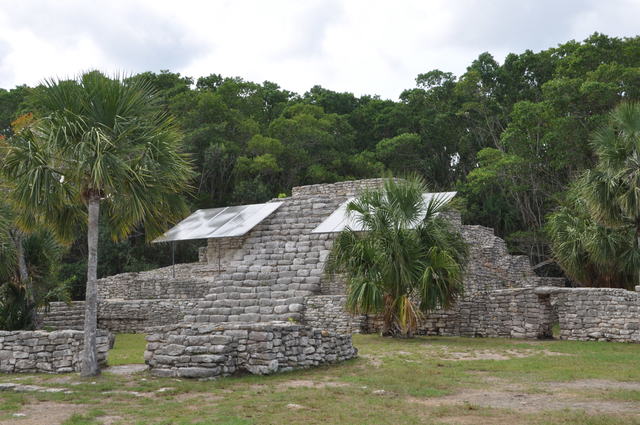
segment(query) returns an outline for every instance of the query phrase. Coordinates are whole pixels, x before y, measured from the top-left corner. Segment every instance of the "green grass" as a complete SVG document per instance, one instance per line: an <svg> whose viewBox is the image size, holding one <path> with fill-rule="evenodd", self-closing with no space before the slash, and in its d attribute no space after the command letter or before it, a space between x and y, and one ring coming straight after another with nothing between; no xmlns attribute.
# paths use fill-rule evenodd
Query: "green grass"
<svg viewBox="0 0 640 425"><path fill-rule="evenodd" d="M110 366L130 364L144 364L143 354L146 346L145 334L117 334L115 340L114 348L108 352L108 363Z"/></svg>
<svg viewBox="0 0 640 425"><path fill-rule="evenodd" d="M542 405L538 411L519 411L520 403L508 408L498 408L482 405L482 398L475 402L439 402L474 391L509 391L533 397L546 397L551 402L566 400L570 403L606 402L640 411L640 392L612 387L595 391L561 388L561 383L587 379L640 381L640 344L627 344L556 341L525 341L521 340L424 337L407 340L388 339L372 335L354 335L354 344L360 349L360 358L340 364L268 376L245 376L206 381L157 378L145 373L126 376L107 374L91 379L83 379L74 374L61 381L59 375L0 375L0 380L68 388L73 394L27 393L0 392L0 423L33 402L48 401L82 407L80 411L66 420L65 425L90 425L103 423L101 418L107 411L114 424L195 425L330 424L487 424L640 425L640 418L628 408L603 412ZM115 348L110 353L110 364L140 363L145 341L141 335L118 335ZM488 354L504 356L504 360L453 360L457 356L481 357ZM299 410L289 408L289 403L304 406ZM527 357L518 358L514 353L524 353ZM565 354L549 356L549 352Z"/></svg>

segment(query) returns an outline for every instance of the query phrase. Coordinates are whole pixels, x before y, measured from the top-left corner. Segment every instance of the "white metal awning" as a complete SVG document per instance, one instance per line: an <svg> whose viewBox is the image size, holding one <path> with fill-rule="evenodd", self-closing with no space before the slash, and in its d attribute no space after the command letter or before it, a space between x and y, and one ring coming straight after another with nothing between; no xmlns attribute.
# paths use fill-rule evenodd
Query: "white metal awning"
<svg viewBox="0 0 640 425"><path fill-rule="evenodd" d="M341 204L334 212L312 231L312 233L331 233L340 232L348 227L355 231L362 231L364 230L359 220L359 214L354 212L350 214L347 213L347 204L357 198L353 197ZM437 193L423 193L423 202L426 207L433 199L447 204L458 192L439 192ZM421 221L424 217L424 214L420 219Z"/></svg>
<svg viewBox="0 0 640 425"><path fill-rule="evenodd" d="M244 235L270 215L281 206L284 202L267 202L269 203L244 205L209 209L201 209L197 210L161 236L154 240L153 243L200 239L235 237Z"/></svg>

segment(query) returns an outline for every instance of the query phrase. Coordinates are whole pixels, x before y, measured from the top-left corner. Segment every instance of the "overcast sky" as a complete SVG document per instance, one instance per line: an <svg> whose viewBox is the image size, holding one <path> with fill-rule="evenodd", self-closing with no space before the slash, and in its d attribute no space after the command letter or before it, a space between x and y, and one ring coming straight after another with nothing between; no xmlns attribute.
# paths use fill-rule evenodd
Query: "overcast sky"
<svg viewBox="0 0 640 425"><path fill-rule="evenodd" d="M270 80L287 89L302 93L317 83L332 90L378 95L395 100L403 89L413 87L416 74L437 68L460 75L481 52L488 51L500 62L508 52L538 51L572 39L581 40L596 31L613 36L634 36L640 33L640 0L318 0L212 0L208 1L174 0L22 0L16 1L0 0L0 87L11 88L19 84L35 85L44 78L73 76L84 70L95 69L133 73L166 69L195 77L218 73L227 76L239 76L255 82Z"/></svg>

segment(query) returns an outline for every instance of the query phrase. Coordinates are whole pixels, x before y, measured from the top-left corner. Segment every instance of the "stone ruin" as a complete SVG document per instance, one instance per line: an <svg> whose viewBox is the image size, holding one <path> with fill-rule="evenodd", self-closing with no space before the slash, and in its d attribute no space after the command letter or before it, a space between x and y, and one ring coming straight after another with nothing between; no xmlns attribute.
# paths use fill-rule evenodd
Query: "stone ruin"
<svg viewBox="0 0 640 425"><path fill-rule="evenodd" d="M175 265L175 279L172 266L146 272L122 274L99 280L99 328L114 332L149 332L145 357L153 372L166 376L205 377L227 375L242 370L265 373L348 359L356 355L349 335L359 332L374 332L380 327L376 317L350 315L345 310L345 290L343 282L326 277L323 269L335 234L315 234L310 232L344 202L367 188L380 187L382 178L337 183L295 187L290 198L278 199L283 205L244 236L220 241L211 239L201 251L199 263ZM565 288L563 279L538 277L533 271L526 256L510 255L503 240L495 236L491 228L461 224L460 215L452 211L446 215L462 234L471 249L464 280L465 294L452 308L433 312L426 317L420 328L420 334L481 337L550 338L553 324L559 323L562 339L640 342L640 293L619 289ZM83 320L84 302L52 303L43 316L42 327L50 329L81 329Z"/></svg>

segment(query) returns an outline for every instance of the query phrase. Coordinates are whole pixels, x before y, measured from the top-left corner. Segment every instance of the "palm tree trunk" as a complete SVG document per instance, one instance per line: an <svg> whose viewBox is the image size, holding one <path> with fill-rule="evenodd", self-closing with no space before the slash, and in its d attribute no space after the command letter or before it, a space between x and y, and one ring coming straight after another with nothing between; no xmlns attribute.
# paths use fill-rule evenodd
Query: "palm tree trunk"
<svg viewBox="0 0 640 425"><path fill-rule="evenodd" d="M20 231L16 231L13 238L16 250L16 254L18 262L18 268L20 280L25 286L28 281L28 272L25 255L23 242L24 238Z"/></svg>
<svg viewBox="0 0 640 425"><path fill-rule="evenodd" d="M97 361L97 348L96 344L97 324L97 261L100 199L98 194L93 193L89 196L88 203L88 266L86 290L85 305L84 338L84 345L81 374L83 376L94 376L100 373L99 367Z"/></svg>
<svg viewBox="0 0 640 425"><path fill-rule="evenodd" d="M36 316L36 309L33 289L29 281L29 276L24 247L24 235L20 230L16 229L10 232L15 246L20 283L23 285L26 296L28 314L27 325L32 328L36 326L37 317Z"/></svg>

